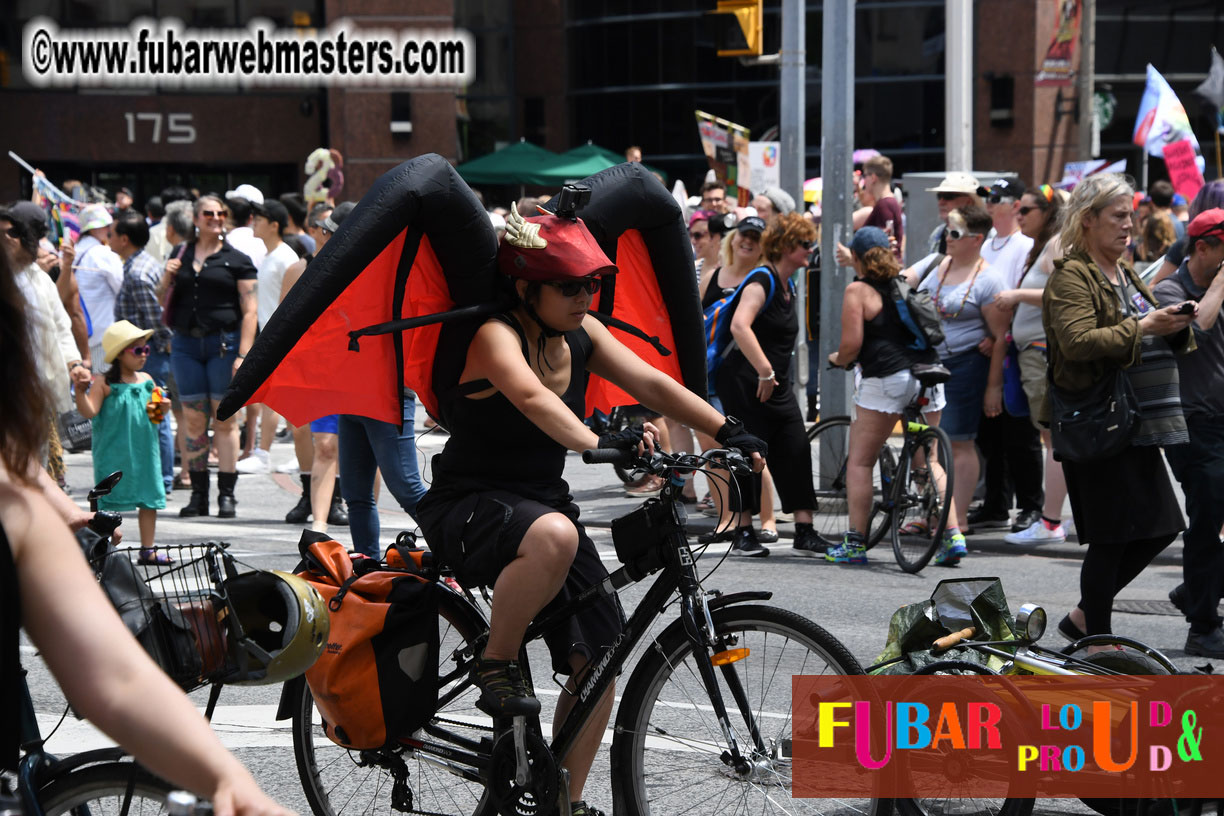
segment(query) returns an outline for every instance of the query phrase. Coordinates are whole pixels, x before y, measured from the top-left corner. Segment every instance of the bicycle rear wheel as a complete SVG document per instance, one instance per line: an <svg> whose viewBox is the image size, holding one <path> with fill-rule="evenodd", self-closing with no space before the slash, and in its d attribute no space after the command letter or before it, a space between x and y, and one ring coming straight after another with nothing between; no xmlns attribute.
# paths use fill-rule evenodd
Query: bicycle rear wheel
<svg viewBox="0 0 1224 816"><path fill-rule="evenodd" d="M404 803L412 802L407 809L444 814L494 814L496 809L487 804L485 788L471 765L427 750L430 745L488 756L493 734L492 720L474 707L478 694L468 680L472 643L484 628L469 607L448 591L439 587L439 693L442 706L425 728L386 747L367 751L350 750L332 742L326 735L308 686L301 682L301 694L292 706L292 729L295 758L305 795L315 816L348 816L404 810Z"/></svg>
<svg viewBox="0 0 1224 816"><path fill-rule="evenodd" d="M753 772L741 777L720 759L727 744L694 661L710 656L693 654L690 642L677 626L646 649L624 692L618 712L612 748L614 812L634 816L699 813L738 814L887 814L892 807L887 800L824 800L791 798L791 749L792 729L791 678L796 675L835 675L862 674L861 666L843 645L818 625L789 611L769 607L743 605L712 611L716 636L729 639L737 649L747 649L747 656L732 666L742 684L767 752L754 754L748 726L737 709L722 673L718 674L731 725L742 751L752 754Z"/></svg>
<svg viewBox="0 0 1224 816"><path fill-rule="evenodd" d="M844 533L849 527L848 507L846 497L846 475L851 419L846 416L834 416L822 420L809 429L808 438L811 451L813 483L817 504L813 516L813 528L820 540L827 546L840 544ZM873 501L866 532L867 546L870 549L887 535L889 515L884 508L884 490L882 486L882 472L887 460L883 451L873 471ZM885 450L890 450L886 443Z"/></svg>
<svg viewBox="0 0 1224 816"><path fill-rule="evenodd" d="M916 573L926 566L941 543L949 515L953 485L952 450L946 433L937 427L929 427L919 432L902 454L893 484L892 543L898 564L906 573Z"/></svg>
<svg viewBox="0 0 1224 816"><path fill-rule="evenodd" d="M131 761L117 761L82 767L54 779L39 791L38 798L46 816L59 816L87 813L91 816L159 816L166 813L166 799L176 787Z"/></svg>

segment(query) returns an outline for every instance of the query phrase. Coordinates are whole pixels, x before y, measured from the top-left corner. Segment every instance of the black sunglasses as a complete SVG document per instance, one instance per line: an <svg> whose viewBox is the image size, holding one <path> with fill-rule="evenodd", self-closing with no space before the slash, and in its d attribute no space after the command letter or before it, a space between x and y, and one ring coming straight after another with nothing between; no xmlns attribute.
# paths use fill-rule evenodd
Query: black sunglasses
<svg viewBox="0 0 1224 816"><path fill-rule="evenodd" d="M941 201L954 201L964 196L966 194L942 192L937 194L937 199Z"/></svg>
<svg viewBox="0 0 1224 816"><path fill-rule="evenodd" d="M999 204L1005 201L1011 202L1015 200L1012 197L994 194L987 197L988 204Z"/></svg>
<svg viewBox="0 0 1224 816"><path fill-rule="evenodd" d="M1025 216L1029 213L1040 208L1036 206L1021 206L1018 210L1018 215Z"/></svg>
<svg viewBox="0 0 1224 816"><path fill-rule="evenodd" d="M564 281L548 281L544 284L557 289L564 297L574 297L583 292L593 295L601 289L601 281L597 278L583 278L583 279Z"/></svg>

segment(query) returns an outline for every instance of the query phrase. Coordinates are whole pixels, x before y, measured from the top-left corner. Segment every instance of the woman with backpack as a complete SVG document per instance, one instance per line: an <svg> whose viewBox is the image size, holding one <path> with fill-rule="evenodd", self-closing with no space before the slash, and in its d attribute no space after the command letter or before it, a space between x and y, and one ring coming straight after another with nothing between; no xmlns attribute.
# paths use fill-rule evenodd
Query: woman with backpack
<svg viewBox="0 0 1224 816"><path fill-rule="evenodd" d="M728 327L733 341L717 368L713 383L726 413L742 420L747 432L763 439L769 447L767 458L781 501L783 512L795 514L794 550L820 555L825 551L812 527L812 514L816 503L812 480L811 460L802 413L789 381L792 352L799 328L792 277L807 265L807 258L816 237L815 227L797 213L779 215L768 229L755 215L739 222L739 231L760 230L764 264L749 271L742 282L736 282L740 292L728 307L733 309ZM751 526L751 516L762 508L760 476L737 476L730 504L738 517L731 554L754 557L768 556L769 551L760 544ZM731 282L721 278L717 284L724 287Z"/></svg>
<svg viewBox="0 0 1224 816"><path fill-rule="evenodd" d="M901 273L901 267L893 253L887 235L878 227L864 227L856 232L849 248L856 277L845 289L841 318L842 334L838 350L829 356L829 363L844 368L857 363L855 397L856 414L850 428L846 480L849 526L840 545L828 548L825 559L840 563L867 564L865 538L872 501L872 470L883 446L906 408L919 394L922 387L909 370L916 364L939 362L938 353L934 347L919 351L912 348L913 336L902 322L890 290L890 281ZM944 402L943 385L934 388L924 417L932 425L938 425ZM939 556L951 552L955 544L947 532Z"/></svg>

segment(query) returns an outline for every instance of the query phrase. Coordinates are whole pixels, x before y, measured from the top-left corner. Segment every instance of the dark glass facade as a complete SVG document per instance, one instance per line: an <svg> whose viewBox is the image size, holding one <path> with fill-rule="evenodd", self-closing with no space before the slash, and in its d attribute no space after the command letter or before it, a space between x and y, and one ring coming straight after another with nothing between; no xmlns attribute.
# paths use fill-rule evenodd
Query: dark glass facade
<svg viewBox="0 0 1224 816"><path fill-rule="evenodd" d="M569 0L565 12L572 144L581 144L588 139L618 150L631 142L642 145L647 161L687 180L705 171L693 110L701 109L749 128L753 139L771 139L779 122L778 68L744 65L737 59L717 57L712 19L705 13L714 7L712 0ZM940 169L944 161L944 0L883 0L856 4L856 147L872 147L903 161L908 170ZM821 4L807 4L807 176L819 175L821 117L820 74L822 47ZM780 43L780 0L766 0L764 7L764 53L777 53Z"/></svg>

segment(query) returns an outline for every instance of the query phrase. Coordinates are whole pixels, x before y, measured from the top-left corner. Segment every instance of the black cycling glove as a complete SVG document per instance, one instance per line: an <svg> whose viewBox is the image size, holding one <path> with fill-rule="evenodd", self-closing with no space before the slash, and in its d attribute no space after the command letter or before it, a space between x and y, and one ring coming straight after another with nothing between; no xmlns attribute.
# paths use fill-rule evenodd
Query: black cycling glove
<svg viewBox="0 0 1224 816"><path fill-rule="evenodd" d="M766 457L768 451L768 445L758 437L747 432L744 428L742 421L732 417L727 417L725 423L715 436L716 441L722 446L737 449L747 456L757 452Z"/></svg>
<svg viewBox="0 0 1224 816"><path fill-rule="evenodd" d="M644 428L639 423L624 430L605 433L599 436L599 449L614 449L632 452L637 452L639 444L643 441Z"/></svg>

